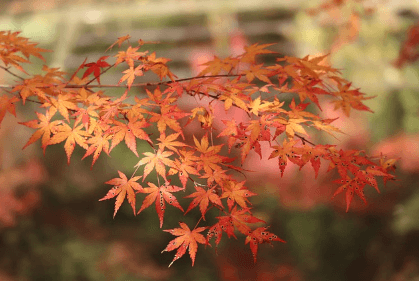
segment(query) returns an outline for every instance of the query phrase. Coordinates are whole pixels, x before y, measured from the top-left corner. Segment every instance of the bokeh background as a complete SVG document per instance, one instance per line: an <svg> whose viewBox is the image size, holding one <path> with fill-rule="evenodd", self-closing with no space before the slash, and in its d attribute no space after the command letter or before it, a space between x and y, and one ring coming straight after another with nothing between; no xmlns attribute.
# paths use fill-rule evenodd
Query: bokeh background
<svg viewBox="0 0 419 281"><path fill-rule="evenodd" d="M323 172L316 181L310 166L300 170L290 165L281 179L275 160L259 162L257 155L250 155L245 167L256 171L248 175L248 186L260 195L252 200L255 210L287 244L264 245L259 247L258 262L254 265L248 245L244 245L244 238L224 240L217 249L200 246L194 268L186 256L167 268L175 253L160 253L173 236L160 230L154 207L135 217L126 202L113 220L113 201L97 202L110 189L104 182L117 176L117 169L130 174L138 160L129 150L118 145L108 157L102 155L91 171L89 160L80 161L84 151L76 149L70 165L66 165L64 149L60 146L49 146L44 157L38 144L21 150L33 131L16 123L33 119L34 108L19 108L17 119L7 115L0 128L0 280L226 280L388 280L392 281L419 280L419 62L412 59L418 56L419 26L419 5L417 0L378 0L374 1L332 0L254 1L188 0L125 1L61 0L2 0L0 14L0 30L22 30L22 35L40 43L40 47L55 50L45 55L49 65L72 73L88 56L88 61L96 61L117 38L130 33L132 40L159 41L157 45L148 45L158 56L170 58L170 68L180 79L198 73L200 65L215 56L240 55L245 45L256 43L277 43L270 48L281 56L319 55L331 53L327 62L342 70L343 76L368 95L377 97L365 103L376 113L355 112L348 118L326 106L321 114L326 118L340 117L334 124L347 133L335 139L317 135L318 143L339 144L342 148L364 149L371 155L385 154L392 158L400 157L396 171L399 181L379 186L381 194L366 189L369 206L355 200L349 213L344 212L344 198L329 199L337 186L329 183L334 175ZM169 207L166 213L164 229L176 227L180 213ZM101 78L102 83L116 83L120 78L120 71L114 71ZM33 64L24 68L30 73L40 72L42 61L33 59ZM14 78L0 71L0 84L12 84ZM275 56L265 55L259 62L274 63ZM196 211L195 217L184 219L192 223L200 216ZM118 96L122 91L110 90L108 94ZM115 47L108 55L114 55L118 51ZM189 201L181 201L185 207Z"/></svg>

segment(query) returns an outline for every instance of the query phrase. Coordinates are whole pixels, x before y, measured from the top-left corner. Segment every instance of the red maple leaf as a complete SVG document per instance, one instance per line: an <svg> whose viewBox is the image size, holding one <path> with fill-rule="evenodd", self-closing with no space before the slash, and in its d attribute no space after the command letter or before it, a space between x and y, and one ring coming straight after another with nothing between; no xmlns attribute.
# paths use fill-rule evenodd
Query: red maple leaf
<svg viewBox="0 0 419 281"><path fill-rule="evenodd" d="M259 244L266 243L271 244L272 241L279 241L285 243L287 242L281 239L276 235L267 231L266 232L267 227L259 227L254 230L251 234L246 237L245 244L248 244L250 241L250 249L251 249L255 264L256 262L257 252L258 246Z"/></svg>
<svg viewBox="0 0 419 281"><path fill-rule="evenodd" d="M227 233L228 237L232 236L236 238L234 233L235 229L248 236L251 232L251 228L246 224L259 223L266 223L266 222L252 215L249 208L237 210L237 206L234 206L229 215L225 216L217 217L219 221L214 225L210 228L207 234L207 245L213 236L217 238L215 242L217 246L221 240L223 231Z"/></svg>
<svg viewBox="0 0 419 281"><path fill-rule="evenodd" d="M101 68L107 67L110 66L105 60L110 56L102 56L95 62L89 63L84 65L83 68L85 67L89 67L83 75L82 79L83 79L93 73L99 84L100 84L100 76Z"/></svg>

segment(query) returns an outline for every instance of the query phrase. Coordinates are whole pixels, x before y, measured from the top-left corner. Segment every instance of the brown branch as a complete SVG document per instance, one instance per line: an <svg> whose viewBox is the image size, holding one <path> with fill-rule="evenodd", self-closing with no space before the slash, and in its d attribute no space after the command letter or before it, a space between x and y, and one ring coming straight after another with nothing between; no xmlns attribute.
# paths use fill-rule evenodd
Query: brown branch
<svg viewBox="0 0 419 281"><path fill-rule="evenodd" d="M217 75L201 76L178 79L171 81L152 82L140 83L132 84L131 87L136 87L155 86L175 83L178 82L187 81L195 79L215 78L226 77L237 77L241 75L234 75L236 74L231 75L225 74L223 75ZM90 85L86 84L82 85L71 84L67 84L64 88L128 88L128 86L126 85L113 84L97 85ZM60 85L54 84L46 86L40 86L37 88L49 88L54 87ZM13 86L7 85L0 85L0 88L13 88ZM94 79L88 82L89 83L95 79L97 78L94 78Z"/></svg>
<svg viewBox="0 0 419 281"><path fill-rule="evenodd" d="M21 80L24 80L24 78L14 73L9 70L10 67L6 67L0 66L0 68L4 70L13 76Z"/></svg>
<svg viewBox="0 0 419 281"><path fill-rule="evenodd" d="M299 135L294 133L294 135L302 140L303 144L306 142L312 145L312 146L316 146L317 145L311 142L305 138Z"/></svg>
<svg viewBox="0 0 419 281"><path fill-rule="evenodd" d="M85 87L88 87L89 84L105 73L114 66L116 65L114 64L113 64L110 66L109 67L99 74L100 75L96 77L96 76L85 84ZM100 87L100 84L99 85Z"/></svg>

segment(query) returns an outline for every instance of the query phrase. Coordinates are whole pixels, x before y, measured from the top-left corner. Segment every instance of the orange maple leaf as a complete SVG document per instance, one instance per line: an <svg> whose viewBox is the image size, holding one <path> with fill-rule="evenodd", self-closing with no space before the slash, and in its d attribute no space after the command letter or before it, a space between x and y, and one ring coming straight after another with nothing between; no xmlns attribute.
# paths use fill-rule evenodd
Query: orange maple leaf
<svg viewBox="0 0 419 281"><path fill-rule="evenodd" d="M197 242L201 244L205 244L206 240L204 236L199 233L206 229L205 227L201 227L191 230L185 223L179 222L181 228L176 228L168 230L163 230L170 233L178 237L169 242L167 246L162 252L162 253L166 251L171 251L178 248L177 252L173 260L169 265L169 267L177 260L185 254L187 249L189 248L189 254L192 261L192 267L194 263L198 246Z"/></svg>
<svg viewBox="0 0 419 281"><path fill-rule="evenodd" d="M105 134L109 134L112 138L112 144L110 148L110 151L124 139L127 146L137 157L139 157L136 146L136 138L142 139L147 141L151 144L151 140L146 132L141 129L150 125L144 120L141 121L129 120L129 123L127 124L114 120L113 122L116 126L112 127L105 132Z"/></svg>
<svg viewBox="0 0 419 281"><path fill-rule="evenodd" d="M61 115L69 122L69 115L68 110L74 110L74 111L78 110L78 106L73 102L72 102L68 100L73 98L69 95L58 94L57 99L56 99L52 97L50 99L52 105L56 108L57 108Z"/></svg>
<svg viewBox="0 0 419 281"><path fill-rule="evenodd" d="M138 182L136 181L142 177L140 176L133 177L128 180L125 174L119 171L118 171L120 178L115 178L110 180L105 183L107 184L114 185L114 187L108 191L108 193L102 198L98 200L101 201L113 198L117 196L115 203L115 208L113 217L114 217L122 204L126 196L132 208L135 216L135 202L136 200L134 190L140 191L144 190Z"/></svg>
<svg viewBox="0 0 419 281"><path fill-rule="evenodd" d="M59 120L51 121L51 119L55 114L57 112L56 108L50 107L45 114L46 115L36 112L39 120L33 120L25 122L20 122L18 123L31 128L38 128L37 132L34 132L28 141L22 149L26 148L28 146L36 141L42 137L42 148L45 155L45 148L50 144L51 134L56 131L57 127L63 125L63 120Z"/></svg>
<svg viewBox="0 0 419 281"><path fill-rule="evenodd" d="M209 203L210 202L211 202L223 208L223 206L219 196L215 193L215 187L206 190L196 185L195 184L195 188L197 191L185 197L186 198L191 198L195 197L184 214L185 214L194 208L199 204L199 208L201 212L203 220L204 219L205 220L204 216L207 210Z"/></svg>
<svg viewBox="0 0 419 281"><path fill-rule="evenodd" d="M159 150L155 153L148 152L142 153L147 157L143 157L135 166L136 167L146 164L145 168L144 169L143 181L151 171L155 168L157 173L160 175L167 181L166 176L166 171L165 166L173 167L173 160L167 158L173 154L173 152Z"/></svg>
<svg viewBox="0 0 419 281"><path fill-rule="evenodd" d="M74 124L74 126L72 129L68 124L64 123L61 125L56 127L57 133L53 135L51 139L49 140L48 145L57 144L62 142L66 140L64 147L68 160L68 164L70 163L70 159L75 147L76 143L85 149L88 149L88 146L85 141L85 137L90 135L85 131L81 131L84 125L75 126L78 124Z"/></svg>
<svg viewBox="0 0 419 281"><path fill-rule="evenodd" d="M142 211L148 207L155 201L156 210L160 221L160 228L162 227L164 216L165 208L165 201L171 205L179 209L183 212L185 212L181 206L174 195L172 195L172 192L176 192L184 189L180 187L170 185L169 182L159 187L158 187L152 183L148 182L148 187L144 188L139 192L146 193L150 193L144 200L140 209L137 214L138 214Z"/></svg>
<svg viewBox="0 0 419 281"><path fill-rule="evenodd" d="M244 47L244 48L246 52L242 55L241 62L254 63L256 55L263 54L276 53L273 51L264 49L275 44L263 44L259 45L258 43L252 44L254 45Z"/></svg>
<svg viewBox="0 0 419 281"><path fill-rule="evenodd" d="M125 53L125 51L121 51L116 55L115 56L117 59L115 63L115 66L125 61L128 65L129 66L133 68L134 66L134 61L138 60L141 56L145 56L147 54L147 50L146 52L137 52L138 48L139 47L133 48L130 45Z"/></svg>
<svg viewBox="0 0 419 281"><path fill-rule="evenodd" d="M1 128L1 123L7 111L12 114L16 117L15 106L14 102L15 103L20 100L18 98L14 96L9 99L6 95L2 95L0 98L0 126Z"/></svg>
<svg viewBox="0 0 419 281"><path fill-rule="evenodd" d="M176 132L181 134L184 140L182 128L177 120L189 115L191 114L184 112L177 107L177 105L161 105L161 113L150 112L151 115L154 115L150 118L150 122L157 122L157 128L161 134L165 133L166 127L167 126Z"/></svg>
<svg viewBox="0 0 419 281"><path fill-rule="evenodd" d="M109 146L109 142L110 136L101 134L95 134L95 136L87 140L86 143L91 144L86 151L85 155L83 156L82 160L93 153L94 153L91 168L94 164L98 158L103 149L108 156L110 151Z"/></svg>
<svg viewBox="0 0 419 281"><path fill-rule="evenodd" d="M109 47L105 51L106 53L109 49L110 51L113 47L114 46L117 44L118 44L119 48L123 42L128 40L132 37L129 35L124 35L126 36L118 37L118 40L115 42Z"/></svg>
<svg viewBox="0 0 419 281"><path fill-rule="evenodd" d="M135 69L132 67L122 72L126 74L119 80L118 84L122 83L123 81L127 80L127 84L129 90L131 86L132 85L135 78L135 77L139 76L143 76L144 74L142 69L144 65L140 65L135 68Z"/></svg>
<svg viewBox="0 0 419 281"><path fill-rule="evenodd" d="M224 198L228 198L227 201L228 206L230 211L234 205L234 203L236 203L243 208L247 208L246 202L249 202L247 198L248 197L257 195L257 194L250 191L245 187L244 186L245 181L240 182L240 183L233 181L225 181L223 186L222 187L224 191L223 192L221 196L222 200Z"/></svg>
<svg viewBox="0 0 419 281"><path fill-rule="evenodd" d="M165 147L179 154L179 153L176 147L188 146L184 143L179 141L176 141L176 140L180 134L181 133L175 133L167 136L163 133L164 134L161 134L160 138L157 138L159 147L160 150L164 150Z"/></svg>
<svg viewBox="0 0 419 281"><path fill-rule="evenodd" d="M147 57L147 67L149 67L155 74L159 76L160 80L167 76L173 81L178 77L172 73L169 69L166 63L170 61L170 59L164 58L156 58L156 56L155 52L154 52Z"/></svg>
<svg viewBox="0 0 419 281"><path fill-rule="evenodd" d="M181 156L181 160L177 159L174 160L173 167L169 170L168 174L171 175L178 174L179 180L181 181L183 188L185 188L189 177L189 174L198 175L200 175L195 167L196 165L196 161L200 158L193 155L194 153L193 151L189 151L181 150L180 153Z"/></svg>

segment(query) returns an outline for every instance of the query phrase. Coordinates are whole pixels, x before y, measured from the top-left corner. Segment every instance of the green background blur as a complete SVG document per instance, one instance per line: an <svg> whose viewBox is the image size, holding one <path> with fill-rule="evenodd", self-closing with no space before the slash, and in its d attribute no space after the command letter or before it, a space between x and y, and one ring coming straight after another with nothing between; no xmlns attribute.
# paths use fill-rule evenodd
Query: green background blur
<svg viewBox="0 0 419 281"><path fill-rule="evenodd" d="M396 172L399 181L379 186L381 194L367 190L368 206L357 205L348 213L343 212L343 200L330 201L331 173L315 182L311 173L291 171L287 181L280 179L277 170L268 170L252 175L248 185L260 195L252 200L254 209L287 244L260 245L258 255L258 264L253 264L251 253L242 236L237 240L224 238L218 248L199 246L194 268L186 255L167 268L175 253L160 253L171 239L171 235L160 230L154 205L135 217L125 202L113 220L113 200L98 202L110 188L104 182L117 176L117 170L130 174L138 160L127 148L121 145L112 150L111 157L101 156L91 171L89 159L80 161L84 151L76 148L70 166L66 164L64 151L61 146L49 146L44 157L38 143L21 150L33 131L15 123L35 119L34 108L19 108L17 119L5 117L0 132L0 280L264 280L419 280L419 65L417 61L397 69L393 64L407 35L408 28L419 21L419 6L416 0L395 1L349 1L338 9L332 9L310 17L306 9L319 6L323 1L192 1L94 1L25 0L19 1L3 1L0 13L0 30L22 30L22 35L40 43L39 47L54 50L46 55L48 65L72 73L88 56L88 63L104 55L115 55L118 47L105 54L105 50L119 37L130 33L132 40L161 41L156 45L148 45L159 56L172 59L168 66L180 78L192 76L197 61L209 54L226 56L239 51L243 43L278 43L270 48L281 55L298 56L324 54L331 50L330 62L332 66L341 69L344 77L370 96L377 96L365 103L376 113L354 112L352 118L341 117L342 130L348 134L336 140L323 137L323 140L354 149L364 149L371 154L388 153L390 158L401 157ZM353 11L360 13L358 34L337 48L334 44ZM166 209L164 229L176 227L181 213L171 206ZM119 82L121 68L100 78L103 84ZM29 73L38 73L43 61L33 59L33 64L24 68ZM192 226L199 218L199 212L193 212L182 220ZM0 84L12 84L14 79L5 73L0 73ZM274 56L263 56L260 62L273 63ZM326 201L313 194L323 189ZM110 95L121 95L121 90L106 91ZM138 146L139 152L148 151L146 146ZM190 201L180 199L180 204L185 207Z"/></svg>

